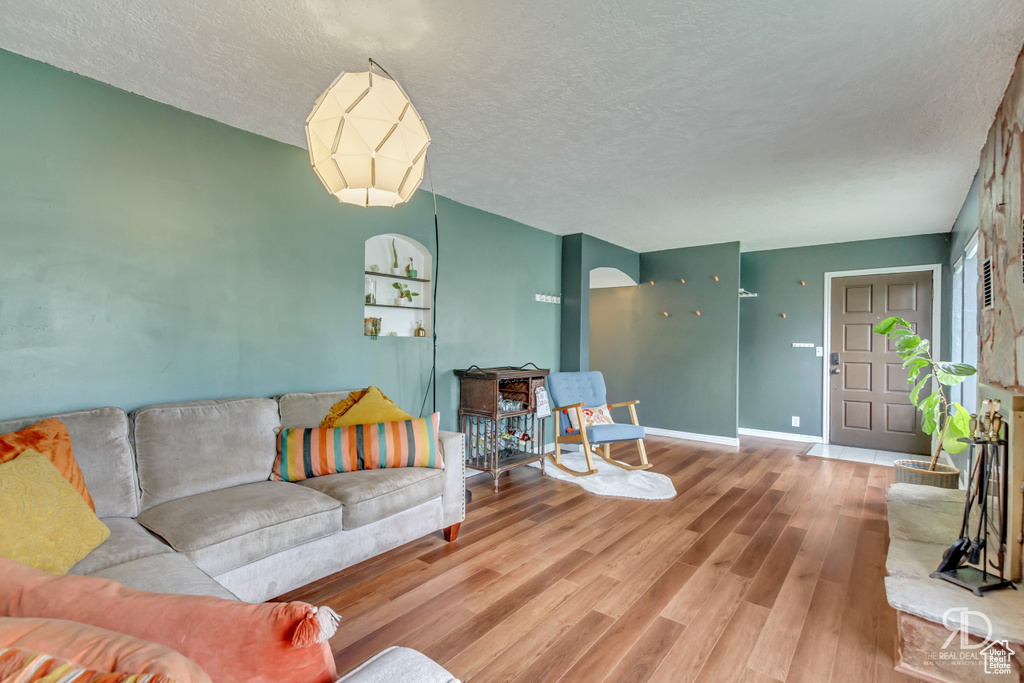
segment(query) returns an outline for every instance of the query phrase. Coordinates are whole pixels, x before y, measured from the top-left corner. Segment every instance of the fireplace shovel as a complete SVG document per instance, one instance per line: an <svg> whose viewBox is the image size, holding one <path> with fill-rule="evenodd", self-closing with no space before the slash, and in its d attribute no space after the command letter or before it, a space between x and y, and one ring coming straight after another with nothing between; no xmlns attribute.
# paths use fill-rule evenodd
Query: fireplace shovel
<svg viewBox="0 0 1024 683"><path fill-rule="evenodd" d="M942 560L935 573L949 572L953 571L960 567L966 557L971 550L972 544L969 538L969 516L973 501L973 496L968 498L965 507L960 534L960 536L943 554Z"/></svg>

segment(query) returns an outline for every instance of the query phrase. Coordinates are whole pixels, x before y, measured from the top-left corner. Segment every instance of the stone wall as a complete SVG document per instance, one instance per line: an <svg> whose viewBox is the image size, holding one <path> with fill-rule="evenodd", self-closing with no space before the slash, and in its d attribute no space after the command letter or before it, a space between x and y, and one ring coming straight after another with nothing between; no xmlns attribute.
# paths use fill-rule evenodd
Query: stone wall
<svg viewBox="0 0 1024 683"><path fill-rule="evenodd" d="M984 305L984 270L979 271L979 381L1019 393L1024 393L1024 272L1022 268L1022 236L1024 211L1022 191L1024 128L1024 54L1021 54L981 155L979 174L981 178L979 228L979 268L983 269L984 260L991 258L993 305L986 309Z"/></svg>

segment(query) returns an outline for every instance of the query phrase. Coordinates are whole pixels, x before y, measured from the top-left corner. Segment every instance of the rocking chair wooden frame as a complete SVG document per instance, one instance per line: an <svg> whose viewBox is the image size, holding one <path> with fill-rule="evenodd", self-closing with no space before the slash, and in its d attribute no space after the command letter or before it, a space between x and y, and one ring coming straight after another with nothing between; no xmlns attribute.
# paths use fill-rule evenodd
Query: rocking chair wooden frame
<svg viewBox="0 0 1024 683"><path fill-rule="evenodd" d="M560 407L553 409L556 415L564 411L568 417L568 410L575 410L577 422L581 426L578 434L561 435L559 425L556 424L554 446L554 453L546 455L551 459L553 465L563 471L575 476L586 476L597 472L592 459L592 451L597 453L602 459L611 464L626 470L643 470L648 469L652 466L648 461L643 438L635 440L641 461L640 465L631 465L612 459L610 452L610 443L591 445L587 433L582 411L585 404L581 402L567 406ZM584 453L589 471L579 471L571 469L561 462L561 448L562 444L582 444ZM640 401L634 400L608 405L609 408L628 406L633 426L639 426L635 405ZM558 415L557 420L562 419Z"/></svg>

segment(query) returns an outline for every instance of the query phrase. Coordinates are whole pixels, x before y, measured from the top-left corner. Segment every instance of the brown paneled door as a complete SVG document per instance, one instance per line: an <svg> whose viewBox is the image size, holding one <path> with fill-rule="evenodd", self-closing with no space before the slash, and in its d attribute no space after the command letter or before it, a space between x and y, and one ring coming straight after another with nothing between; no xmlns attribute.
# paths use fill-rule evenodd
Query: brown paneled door
<svg viewBox="0 0 1024 683"><path fill-rule="evenodd" d="M923 338L932 339L932 270L917 272L837 278L832 279L829 369L830 373L830 442L841 445L909 453L928 454L931 439L920 431L920 413L909 402L908 375L891 342L872 331L877 322L894 315L906 319Z"/></svg>

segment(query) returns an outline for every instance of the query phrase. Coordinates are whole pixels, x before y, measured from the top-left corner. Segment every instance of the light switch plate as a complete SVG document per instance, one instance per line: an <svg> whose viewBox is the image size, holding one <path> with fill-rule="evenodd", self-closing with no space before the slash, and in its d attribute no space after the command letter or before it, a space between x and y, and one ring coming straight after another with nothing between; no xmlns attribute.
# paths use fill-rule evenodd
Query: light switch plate
<svg viewBox="0 0 1024 683"><path fill-rule="evenodd" d="M823 347L818 346L820 347L816 347L816 356L819 357L823 357Z"/></svg>
<svg viewBox="0 0 1024 683"><path fill-rule="evenodd" d="M799 427L800 425L800 420L799 416L792 416L791 421L791 426L795 427Z"/></svg>

